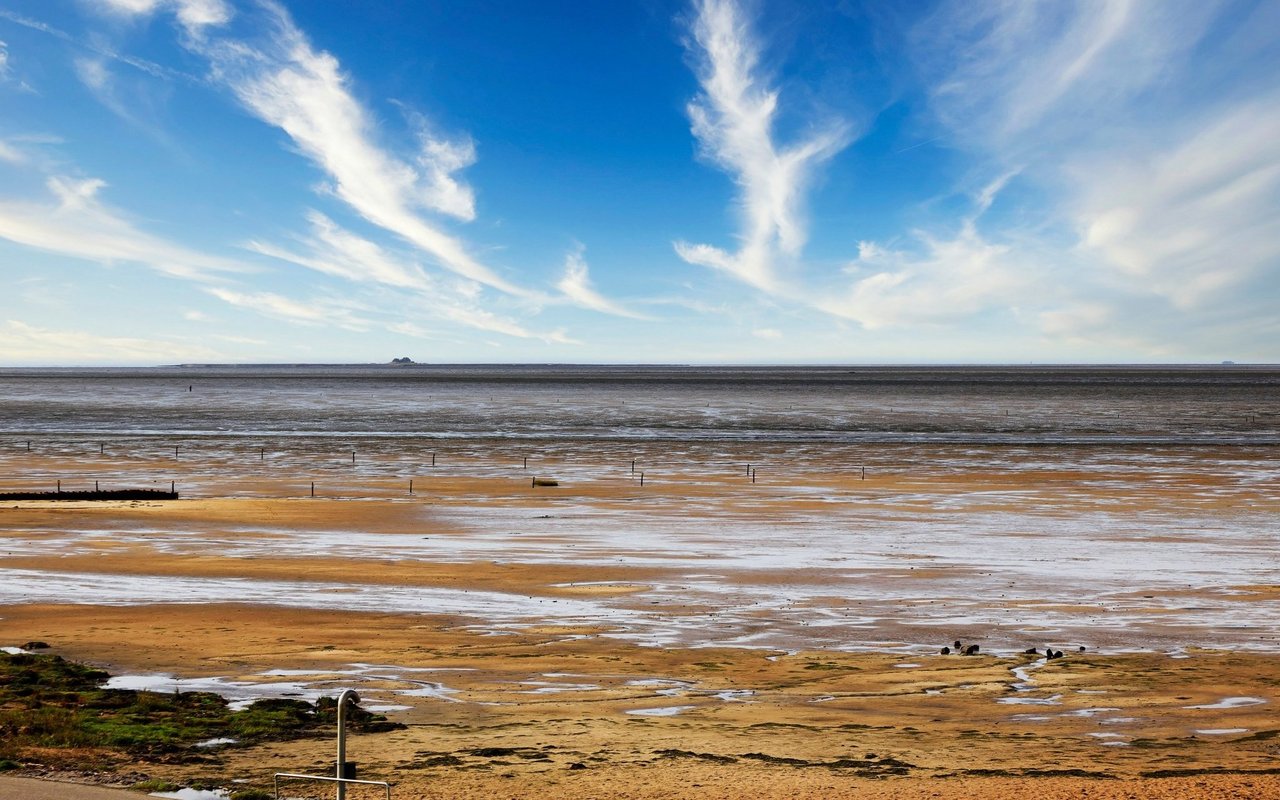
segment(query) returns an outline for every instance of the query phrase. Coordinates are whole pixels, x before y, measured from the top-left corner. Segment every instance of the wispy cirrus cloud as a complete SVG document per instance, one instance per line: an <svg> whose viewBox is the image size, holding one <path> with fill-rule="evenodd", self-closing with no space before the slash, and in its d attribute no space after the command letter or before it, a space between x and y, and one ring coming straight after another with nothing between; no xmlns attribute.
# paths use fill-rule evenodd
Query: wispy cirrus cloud
<svg viewBox="0 0 1280 800"><path fill-rule="evenodd" d="M270 292L244 292L219 286L204 288L211 295L233 306L247 309L286 321L317 325L333 325L354 331L365 331L371 327L370 321L361 316L357 305L321 297L314 297L301 301Z"/></svg>
<svg viewBox="0 0 1280 800"><path fill-rule="evenodd" d="M349 80L334 55L316 50L280 4L265 0L253 7L256 34L243 39L221 26L231 17L224 5L156 0L113 0L115 13L139 15L164 10L176 12L188 33L181 44L210 62L213 83L226 88L252 116L285 132L299 152L329 176L323 192L340 200L368 222L401 238L445 273L443 277L411 258L353 233L319 211L308 212L309 231L285 245L254 238L245 246L255 252L352 283L356 297L380 297L386 304L369 303L359 318L346 317L331 305L316 313L316 302L273 293L214 286L209 293L230 304L279 319L301 322L404 327L410 319L426 316L512 337L572 342L563 332L538 333L503 315L481 307L483 286L494 289L527 303L545 300L541 295L511 283L473 257L462 240L446 232L429 214L470 222L476 215L474 191L458 174L476 160L475 145L468 137L441 137L422 114L403 108L417 147L400 153L379 143L369 111L355 98Z"/></svg>
<svg viewBox="0 0 1280 800"><path fill-rule="evenodd" d="M418 125L418 150L409 162L376 143L368 113L351 92L348 79L334 56L314 49L283 8L271 2L262 3L265 22L263 35L252 43L230 38L217 39L208 30L188 41L188 46L209 58L216 80L228 87L242 105L261 120L284 131L301 151L333 180L329 190L367 221L399 236L431 256L443 268L507 294L528 297L534 293L513 284L473 257L463 242L423 215L430 211L466 221L475 219L474 194L455 174L475 160L474 146L468 139L450 140L434 136L425 125Z"/></svg>
<svg viewBox="0 0 1280 800"><path fill-rule="evenodd" d="M243 263L194 250L148 233L138 227L122 213L102 201L98 196L107 184L99 179L77 179L54 175L45 182L53 202L0 200L0 237L26 246L100 263L126 262L140 264L169 276L206 282L219 274L245 272L252 269Z"/></svg>
<svg viewBox="0 0 1280 800"><path fill-rule="evenodd" d="M1262 283L1280 291L1280 94L1231 108L1168 147L1143 153L1125 152L1083 157L1068 166L1075 195L1069 204L1080 232L1082 249L1103 259L1134 292L1152 293L1167 299L1177 310L1191 310L1224 302L1249 304Z"/></svg>
<svg viewBox="0 0 1280 800"><path fill-rule="evenodd" d="M1015 257L1010 246L993 243L981 236L972 223L966 223L958 234L940 239L925 231L914 232L920 249L890 249L868 241L860 242L858 256L844 270L854 281L845 290L835 287L814 304L828 313L855 321L870 330L902 325L927 326L955 323L993 309L1015 307L1036 282L1037 264L1028 262L1024 254Z"/></svg>
<svg viewBox="0 0 1280 800"><path fill-rule="evenodd" d="M296 237L303 247L302 251L255 240L249 242L244 246L255 252L357 283L374 283L394 287L427 291L435 288L436 282L419 266L392 257L375 243L351 233L320 212L314 210L307 213L311 235Z"/></svg>
<svg viewBox="0 0 1280 800"><path fill-rule="evenodd" d="M394 290L393 294L382 293L378 302L369 304L370 308L382 308L381 316L402 320L426 317L449 321L471 328L518 338L564 342L568 340L561 332L537 333L508 317L480 308L478 287L473 282L452 276L443 279L429 273L416 263L342 227L324 214L312 210L308 215L311 234L297 237L293 248L257 241L247 242L246 247L255 252L350 282L361 290ZM259 303L260 310L269 307Z"/></svg>
<svg viewBox="0 0 1280 800"><path fill-rule="evenodd" d="M815 167L842 149L851 138L848 124L840 120L819 121L812 126L818 131L784 147L774 141L779 93L760 72L760 46L748 20L734 0L698 0L692 30L701 94L686 107L704 156L733 176L738 186L742 230L740 246L735 253L707 244L675 242L676 253L689 263L720 269L764 291L780 290L779 266L794 262L803 247L807 232L802 213L803 195Z"/></svg>
<svg viewBox="0 0 1280 800"><path fill-rule="evenodd" d="M585 258L585 248L579 244L566 257L563 275L556 287L572 302L578 306L606 314L633 319L652 319L620 304L600 294L593 286L589 274L589 267Z"/></svg>
<svg viewBox="0 0 1280 800"><path fill-rule="evenodd" d="M1280 292L1280 127L1274 83L1259 78L1259 60L1276 59L1276 43L1260 44L1246 30L1261 23L1218 2L1132 2L1032 4L1009 1L980 4L945 2L908 37L925 82L932 114L948 142L970 157L974 172L991 176L988 188L972 198L976 211L951 235L942 227L913 233L911 247L867 243L850 268L856 281L826 307L872 327L964 320L1001 310L1022 319L1029 333L1159 355L1174 341L1195 337L1211 346L1231 346L1230 318L1274 330L1274 312L1257 298ZM983 216L1014 173L1038 193L1039 218L1031 224L1016 216ZM1206 44L1205 32L1216 27L1219 39Z"/></svg>

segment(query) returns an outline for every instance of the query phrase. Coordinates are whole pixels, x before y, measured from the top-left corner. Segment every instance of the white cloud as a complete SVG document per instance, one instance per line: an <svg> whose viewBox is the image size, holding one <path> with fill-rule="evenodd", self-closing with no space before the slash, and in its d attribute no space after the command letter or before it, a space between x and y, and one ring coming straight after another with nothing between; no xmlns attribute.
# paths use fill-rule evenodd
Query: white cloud
<svg viewBox="0 0 1280 800"><path fill-rule="evenodd" d="M1280 97L1269 97L1228 111L1168 149L1140 154L1128 153L1095 161L1083 157L1070 167L1075 186L1074 214L1081 233L1083 247L1120 271L1134 291L1154 292L1184 310L1220 302L1225 294L1259 278L1269 278L1273 285L1280 284Z"/></svg>
<svg viewBox="0 0 1280 800"><path fill-rule="evenodd" d="M20 91L31 93L35 93L34 89L23 80L14 77L7 43L0 39L0 86L9 85L15 86ZM0 10L0 17L7 17L8 13Z"/></svg>
<svg viewBox="0 0 1280 800"><path fill-rule="evenodd" d="M101 59L76 58L74 64L76 74L85 85L91 89L100 91L108 87L110 80L110 75Z"/></svg>
<svg viewBox="0 0 1280 800"><path fill-rule="evenodd" d="M634 319L650 319L601 295L592 285L589 275L589 268L584 256L584 247L578 246L566 256L564 274L556 286L570 301L582 307L607 314Z"/></svg>
<svg viewBox="0 0 1280 800"><path fill-rule="evenodd" d="M191 43L211 60L217 78L229 87L244 106L260 119L283 130L303 153L334 180L331 191L369 222L395 233L432 256L443 267L469 279L513 295L528 296L532 293L508 282L471 256L462 242L425 219L420 211L433 211L469 221L475 216L472 192L453 175L474 160L474 149L468 140L453 142L432 137L423 126L419 131L420 149L413 165L375 144L367 112L353 96L336 58L325 52L317 52L280 6L267 2L267 39L258 46L235 40Z"/></svg>
<svg viewBox="0 0 1280 800"><path fill-rule="evenodd" d="M1015 169L1044 194L1043 223L1037 231L1007 227L996 236L1011 249L994 260L1004 264L1039 263L1038 254L1057 248L1069 265L1038 281L995 291L1010 308L1039 308L1034 317L1046 335L1137 347L1156 354L1170 341L1211 341L1229 347L1233 320L1240 345L1244 329L1274 327L1274 308L1258 299L1280 291L1280 118L1274 80L1264 78L1257 59L1275 57L1274 40L1259 46L1249 14L1237 15L1221 3L1184 1L1033 4L1007 0L982 4L946 3L914 33L915 52L930 83L932 109L952 140L993 170ZM879 286L880 299L903 309L930 296L904 282L901 287ZM954 296L955 281L940 280L938 296ZM963 274L974 261L960 256L956 266ZM1074 253L1062 246L1078 236Z"/></svg>
<svg viewBox="0 0 1280 800"><path fill-rule="evenodd" d="M161 9L174 11L180 23L192 34L199 33L205 26L222 25L230 21L233 14L231 7L222 0L100 0L103 7L110 11L126 15L149 15Z"/></svg>
<svg viewBox="0 0 1280 800"><path fill-rule="evenodd" d="M428 316L444 319L469 327L519 338L547 338L553 335L533 333L513 320L480 308L476 303L481 299L477 284L461 279L441 280L429 274L417 264L341 227L325 215L312 211L307 215L311 225L311 236L297 237L303 252L253 240L245 246L256 252L367 287L397 290L395 294L381 296L384 300L374 305L395 314L413 317Z"/></svg>
<svg viewBox="0 0 1280 800"><path fill-rule="evenodd" d="M340 227L329 218L317 211L310 211L307 216L311 226L311 237L300 237L308 252L304 254L295 252L267 243L252 241L245 246L253 251L351 281L375 283L394 287L424 290L432 290L437 285L419 266L393 258L381 247Z"/></svg>
<svg viewBox="0 0 1280 800"><path fill-rule="evenodd" d="M773 328L757 328L752 331L752 335L757 338L771 341L780 340L784 337L781 331Z"/></svg>
<svg viewBox="0 0 1280 800"><path fill-rule="evenodd" d="M1113 135L1118 118L1132 115L1142 94L1155 85L1172 81L1174 69L1202 36L1218 3L1211 0L1164 0L1154 3L1137 0L1087 0L1075 3L1027 3L1020 0L993 0L983 3L945 2L911 34L914 51L929 87L932 108L950 132L948 137L973 147L1000 152L1003 160L1024 160L1028 151L1050 151L1079 137Z"/></svg>
<svg viewBox="0 0 1280 800"><path fill-rule="evenodd" d="M120 97L117 90L115 78L103 57L80 57L73 60L75 73L81 82L104 107L131 124L146 128ZM149 132L159 136L159 131L151 128Z"/></svg>
<svg viewBox="0 0 1280 800"><path fill-rule="evenodd" d="M46 185L57 202L0 201L0 237L34 248L102 263L125 262L141 264L164 274L187 279L208 280L213 274L248 271L242 263L195 251L144 232L118 212L98 199L99 192L107 185L100 179L75 179L64 177L50 177Z"/></svg>
<svg viewBox="0 0 1280 800"><path fill-rule="evenodd" d="M25 158L21 151L14 147L7 141L0 139L0 161L7 162L13 164L20 164L24 162Z"/></svg>
<svg viewBox="0 0 1280 800"><path fill-rule="evenodd" d="M739 188L742 219L742 243L734 254L708 244L675 243L678 256L691 263L722 270L766 292L779 289L778 263L797 259L807 236L801 209L804 191L814 167L843 148L850 137L846 123L835 121L813 125L819 131L792 145L780 148L773 136L779 96L759 74L759 47L735 0L699 0L693 29L702 94L687 106L693 129L705 155L732 175Z"/></svg>
<svg viewBox="0 0 1280 800"><path fill-rule="evenodd" d="M954 237L936 238L927 232L915 232L923 251L889 250L871 242L860 242L858 258L846 269L855 279L847 290L834 289L813 303L828 313L850 319L869 329L902 326L958 323L980 313L1031 301L1031 294L1046 289L1038 279L1036 265L1026 263L1025 254L1013 259L1009 246L991 243L983 238L972 222L967 222Z"/></svg>
<svg viewBox="0 0 1280 800"><path fill-rule="evenodd" d="M356 314L351 307L322 298L313 298L303 301L293 299L271 292L241 292L223 287L206 287L205 291L230 305L258 312L268 316L287 321L316 325L336 325L350 330L363 331L370 327L369 322Z"/></svg>
<svg viewBox="0 0 1280 800"><path fill-rule="evenodd" d="M69 356L82 359L82 363L115 363L124 362L169 363L194 360L209 361L223 360L223 356L217 351L202 345L180 342L127 337L105 336L84 331L48 329L9 319L0 328L0 349L8 363L50 364L67 362Z"/></svg>

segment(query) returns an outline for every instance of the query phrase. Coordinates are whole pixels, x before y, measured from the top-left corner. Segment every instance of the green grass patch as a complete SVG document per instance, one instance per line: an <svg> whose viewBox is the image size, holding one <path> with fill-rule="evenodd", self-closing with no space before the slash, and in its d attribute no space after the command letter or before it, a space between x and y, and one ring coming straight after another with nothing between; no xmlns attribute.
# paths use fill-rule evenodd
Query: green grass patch
<svg viewBox="0 0 1280 800"><path fill-rule="evenodd" d="M223 697L207 692L165 693L102 688L109 674L50 654L0 654L0 736L6 760L17 760L29 748L85 749L103 748L141 758L161 760L208 759L209 754L195 752L195 743L214 738L229 738L244 746L266 741L331 735L336 725L336 698L321 698L316 704L286 699L260 700L242 710L232 711ZM371 732L404 727L353 706L347 710L350 730Z"/></svg>

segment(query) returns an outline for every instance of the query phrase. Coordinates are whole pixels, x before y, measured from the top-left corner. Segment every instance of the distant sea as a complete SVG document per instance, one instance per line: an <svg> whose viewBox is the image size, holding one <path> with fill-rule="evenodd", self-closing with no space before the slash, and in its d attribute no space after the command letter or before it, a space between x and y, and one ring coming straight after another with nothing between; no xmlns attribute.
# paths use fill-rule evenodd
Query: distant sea
<svg viewBox="0 0 1280 800"><path fill-rule="evenodd" d="M748 367L512 365L411 365L192 365L146 368L0 368L0 435L84 434L245 437L326 436L461 438L877 442L1238 444L1280 444L1280 366Z"/></svg>

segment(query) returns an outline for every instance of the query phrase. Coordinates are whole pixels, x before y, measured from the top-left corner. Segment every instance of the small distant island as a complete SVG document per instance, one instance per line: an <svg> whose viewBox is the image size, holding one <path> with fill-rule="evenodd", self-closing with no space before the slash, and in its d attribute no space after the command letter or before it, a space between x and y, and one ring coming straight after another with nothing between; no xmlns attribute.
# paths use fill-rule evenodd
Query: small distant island
<svg viewBox="0 0 1280 800"><path fill-rule="evenodd" d="M407 357L400 357L398 358L393 358L390 363L395 364L402 364L406 365L415 363L411 358Z"/></svg>

